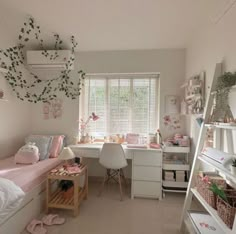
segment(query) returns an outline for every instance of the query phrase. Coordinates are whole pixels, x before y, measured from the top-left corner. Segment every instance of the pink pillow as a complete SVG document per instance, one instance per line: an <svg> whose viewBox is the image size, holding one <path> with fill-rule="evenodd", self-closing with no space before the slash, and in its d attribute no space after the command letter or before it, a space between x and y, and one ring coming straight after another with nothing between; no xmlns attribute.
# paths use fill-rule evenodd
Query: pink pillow
<svg viewBox="0 0 236 234"><path fill-rule="evenodd" d="M50 150L50 156L48 157L53 158L59 157L58 156L61 150L63 143L64 137L66 136L62 135L57 135L59 136L53 136L53 138Z"/></svg>

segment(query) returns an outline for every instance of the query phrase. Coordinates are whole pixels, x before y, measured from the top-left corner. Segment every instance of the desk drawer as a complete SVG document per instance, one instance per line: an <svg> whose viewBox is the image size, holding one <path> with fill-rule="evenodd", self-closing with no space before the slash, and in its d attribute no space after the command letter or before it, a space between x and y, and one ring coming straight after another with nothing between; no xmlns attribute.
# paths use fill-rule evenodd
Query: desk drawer
<svg viewBox="0 0 236 234"><path fill-rule="evenodd" d="M135 151L133 157L133 164L135 165L152 166L161 166L162 164L162 153L160 152L144 152L146 151L139 152Z"/></svg>
<svg viewBox="0 0 236 234"><path fill-rule="evenodd" d="M80 157L93 158L99 158L100 150L96 149L79 149L75 151L76 157Z"/></svg>
<svg viewBox="0 0 236 234"><path fill-rule="evenodd" d="M161 181L161 167L155 167L147 166L149 167L143 166L134 166L133 169L133 180L138 180L155 181Z"/></svg>
<svg viewBox="0 0 236 234"><path fill-rule="evenodd" d="M156 182L138 181L133 181L133 194L134 196L147 197L154 197L156 198L161 197L161 184L160 182Z"/></svg>

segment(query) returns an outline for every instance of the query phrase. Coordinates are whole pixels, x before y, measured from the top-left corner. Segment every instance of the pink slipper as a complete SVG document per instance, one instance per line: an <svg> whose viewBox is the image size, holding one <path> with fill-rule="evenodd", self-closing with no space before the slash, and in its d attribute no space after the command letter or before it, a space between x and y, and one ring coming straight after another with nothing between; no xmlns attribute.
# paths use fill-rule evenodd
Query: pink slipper
<svg viewBox="0 0 236 234"><path fill-rule="evenodd" d="M44 227L43 229L43 225L42 221L34 219L27 225L27 228L26 228L29 233L34 234L46 234L47 232L47 231Z"/></svg>
<svg viewBox="0 0 236 234"><path fill-rule="evenodd" d="M48 226L55 225L60 225L64 223L65 222L65 218L62 218L60 217L56 214L50 214L48 215L47 215L42 218L42 222L46 225L50 225Z"/></svg>

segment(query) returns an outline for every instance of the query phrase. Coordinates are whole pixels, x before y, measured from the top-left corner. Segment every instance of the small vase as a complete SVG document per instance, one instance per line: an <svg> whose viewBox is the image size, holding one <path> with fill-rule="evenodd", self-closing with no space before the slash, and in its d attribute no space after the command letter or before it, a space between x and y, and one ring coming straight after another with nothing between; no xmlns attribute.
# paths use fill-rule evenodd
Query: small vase
<svg viewBox="0 0 236 234"><path fill-rule="evenodd" d="M85 143L86 137L87 136L81 136L80 141L80 143Z"/></svg>
<svg viewBox="0 0 236 234"><path fill-rule="evenodd" d="M236 175L236 167L235 167L231 165L230 167L231 171L232 174L235 175Z"/></svg>

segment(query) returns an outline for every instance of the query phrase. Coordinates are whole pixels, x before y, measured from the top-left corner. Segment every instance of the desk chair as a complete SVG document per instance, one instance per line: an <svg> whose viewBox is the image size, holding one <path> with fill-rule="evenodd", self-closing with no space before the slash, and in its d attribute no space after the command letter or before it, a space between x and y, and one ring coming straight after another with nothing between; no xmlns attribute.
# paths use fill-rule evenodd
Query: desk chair
<svg viewBox="0 0 236 234"><path fill-rule="evenodd" d="M124 174L122 169L128 165L126 160L124 151L121 145L116 143L104 143L101 152L99 160L99 162L102 166L106 168L106 172L100 189L99 196L101 195L104 187L105 182L107 182L112 179L116 182L119 183L121 202L123 199L122 192L121 177L124 181L126 185ZM117 180L118 177L118 182Z"/></svg>

